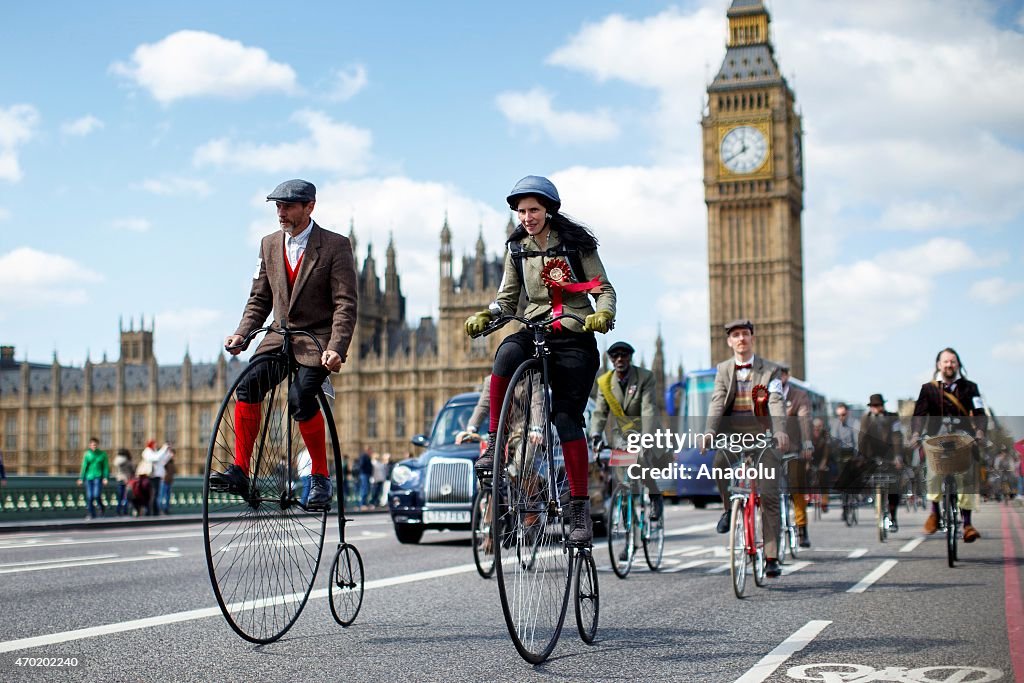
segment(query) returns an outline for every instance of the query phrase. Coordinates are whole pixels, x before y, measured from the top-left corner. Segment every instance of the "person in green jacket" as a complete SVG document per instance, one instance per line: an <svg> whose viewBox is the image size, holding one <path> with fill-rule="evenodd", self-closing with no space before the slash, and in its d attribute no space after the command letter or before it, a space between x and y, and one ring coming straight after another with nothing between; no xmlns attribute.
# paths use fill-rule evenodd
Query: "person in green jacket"
<svg viewBox="0 0 1024 683"><path fill-rule="evenodd" d="M108 454L104 451L99 449L99 441L95 438L91 438L89 442L89 449L84 452L80 476L76 484L80 485L85 484L86 498L88 509L87 519L94 519L96 515L96 504L103 508L101 498L103 485L107 483L110 471Z"/></svg>

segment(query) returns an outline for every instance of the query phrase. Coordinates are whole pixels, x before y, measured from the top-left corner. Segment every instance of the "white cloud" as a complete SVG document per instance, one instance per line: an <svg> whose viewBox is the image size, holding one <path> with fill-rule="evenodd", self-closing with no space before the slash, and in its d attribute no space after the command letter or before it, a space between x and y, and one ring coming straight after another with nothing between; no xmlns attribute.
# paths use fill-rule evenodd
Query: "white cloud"
<svg viewBox="0 0 1024 683"><path fill-rule="evenodd" d="M85 303L88 299L86 286L104 280L101 275L62 255L44 252L28 247L20 247L0 256L0 300L7 305L24 307L41 304L55 304L64 305Z"/></svg>
<svg viewBox="0 0 1024 683"><path fill-rule="evenodd" d="M358 175L365 172L369 162L372 143L372 132L341 122L335 122L323 112L302 109L291 116L291 120L306 128L310 135L305 139L273 145L234 142L225 138L209 141L198 148L192 159L197 166L214 165L273 172L296 172L302 170L329 170L351 175Z"/></svg>
<svg viewBox="0 0 1024 683"><path fill-rule="evenodd" d="M333 101L347 101L364 89L368 83L367 71L364 65L358 64L348 68L335 71L333 75L333 81L328 98Z"/></svg>
<svg viewBox="0 0 1024 683"><path fill-rule="evenodd" d="M608 112L584 113L568 111L556 111L552 105L552 96L541 89L535 88L527 92L503 92L496 97L497 106L511 124L541 130L555 142L563 144L604 141L616 138L619 133L619 128Z"/></svg>
<svg viewBox="0 0 1024 683"><path fill-rule="evenodd" d="M0 180L7 180L13 182L21 181L22 173L17 154L17 148L32 139L38 126L40 117L36 108L27 104L18 104L5 108L0 108Z"/></svg>
<svg viewBox="0 0 1024 683"><path fill-rule="evenodd" d="M127 217L125 218L117 219L112 222L112 227L119 230L142 233L149 231L152 226L149 220L143 218L133 217Z"/></svg>
<svg viewBox="0 0 1024 683"><path fill-rule="evenodd" d="M1001 277L994 277L978 281L972 284L969 294L972 298L991 306L996 306L1004 304L1020 296L1024 291L1024 282L1010 282Z"/></svg>
<svg viewBox="0 0 1024 683"><path fill-rule="evenodd" d="M1024 364L1024 324L1019 324L1012 327L1007 336L1010 340L1001 342L995 345L992 350L992 357L997 360L1006 363L1020 365Z"/></svg>
<svg viewBox="0 0 1024 683"><path fill-rule="evenodd" d="M184 196L205 197L211 195L211 189L208 182L198 179L179 177L164 177L143 180L140 186L143 190L154 194L166 196Z"/></svg>
<svg viewBox="0 0 1024 683"><path fill-rule="evenodd" d="M296 73L289 65L271 60L266 51L204 31L183 30L169 35L156 43L139 45L134 51L129 63L118 62L111 65L111 72L129 79L146 90L159 102L167 104L179 99L205 96L235 98L243 98L265 92L297 93Z"/></svg>
<svg viewBox="0 0 1024 683"><path fill-rule="evenodd" d="M66 122L61 125L61 132L65 135L83 137L103 128L105 124L101 120L90 114L72 121Z"/></svg>
<svg viewBox="0 0 1024 683"><path fill-rule="evenodd" d="M936 276L980 268L992 263L993 259L980 256L965 242L945 238L935 238L919 246L880 253L873 258L835 266L805 282L807 320L812 321L807 330L807 345L811 365L818 371L831 367L842 359L857 359L871 357L880 345L897 331L920 322L928 312Z"/></svg>

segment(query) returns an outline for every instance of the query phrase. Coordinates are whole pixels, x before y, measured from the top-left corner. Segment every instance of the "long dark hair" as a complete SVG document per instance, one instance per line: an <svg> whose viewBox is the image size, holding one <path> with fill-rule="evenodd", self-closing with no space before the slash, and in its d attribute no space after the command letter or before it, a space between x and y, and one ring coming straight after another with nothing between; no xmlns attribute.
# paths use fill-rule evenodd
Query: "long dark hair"
<svg viewBox="0 0 1024 683"><path fill-rule="evenodd" d="M549 228L557 232L563 244L574 248L582 253L588 253L596 249L599 243L596 237L588 226L560 211L551 212L549 203L545 198L538 195L525 195L535 198L548 209L548 216L547 220ZM521 240L529 234L521 222L508 238L507 243Z"/></svg>
<svg viewBox="0 0 1024 683"><path fill-rule="evenodd" d="M956 358L958 365L958 371L962 377L966 377L966 372L961 360L956 350L950 347L946 347L937 353L935 361L935 371L939 370L938 364L942 354L945 353L952 353Z"/></svg>

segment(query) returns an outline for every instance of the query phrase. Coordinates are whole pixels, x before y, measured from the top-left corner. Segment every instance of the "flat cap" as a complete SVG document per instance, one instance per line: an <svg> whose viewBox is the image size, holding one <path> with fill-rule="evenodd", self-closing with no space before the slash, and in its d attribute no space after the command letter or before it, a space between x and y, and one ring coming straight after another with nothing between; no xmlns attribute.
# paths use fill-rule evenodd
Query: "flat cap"
<svg viewBox="0 0 1024 683"><path fill-rule="evenodd" d="M316 189L314 185L307 181L299 179L291 179L283 182L277 186L271 194L267 196L267 201L278 201L292 203L304 203L316 201Z"/></svg>
<svg viewBox="0 0 1024 683"><path fill-rule="evenodd" d="M612 355L618 352L625 352L631 355L635 353L634 348L629 344L623 341L619 341L612 344L607 350L607 355Z"/></svg>
<svg viewBox="0 0 1024 683"><path fill-rule="evenodd" d="M741 328L745 328L749 330L752 335L754 332L754 324L748 319L737 319L732 321L731 321L724 326L727 335L731 333L734 329Z"/></svg>

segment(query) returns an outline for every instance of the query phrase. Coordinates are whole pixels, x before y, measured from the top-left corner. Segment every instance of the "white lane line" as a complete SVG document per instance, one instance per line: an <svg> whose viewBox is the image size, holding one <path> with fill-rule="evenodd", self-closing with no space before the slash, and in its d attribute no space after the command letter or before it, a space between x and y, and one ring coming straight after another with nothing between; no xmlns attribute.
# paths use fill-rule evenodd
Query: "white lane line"
<svg viewBox="0 0 1024 683"><path fill-rule="evenodd" d="M117 633L218 616L222 614L219 607L210 607L135 620L32 637L0 642L0 653L21 650ZM465 564L435 570L431 570L370 581L364 583L364 590L369 590L399 585L476 571L476 564ZM291 594L248 603L244 605L240 603L228 606L233 610L259 608L273 603L282 604L292 602L301 599L301 595ZM320 589L310 592L309 600L328 598L328 589Z"/></svg>
<svg viewBox="0 0 1024 683"><path fill-rule="evenodd" d="M731 566L729 563L727 563L707 570L707 574L712 574L723 573L730 570Z"/></svg>
<svg viewBox="0 0 1024 683"><path fill-rule="evenodd" d="M787 575L792 574L808 566L813 563L806 561L798 561L791 564L783 565L781 567L783 575Z"/></svg>
<svg viewBox="0 0 1024 683"><path fill-rule="evenodd" d="M741 677L736 679L735 683L761 683L767 679L791 656L805 647L825 628L832 623L831 621L815 620L807 623L764 657Z"/></svg>
<svg viewBox="0 0 1024 683"><path fill-rule="evenodd" d="M925 536L920 536L908 542L898 550L903 553L908 553L912 551L921 544L925 540Z"/></svg>
<svg viewBox="0 0 1024 683"><path fill-rule="evenodd" d="M699 552L704 548L701 546L683 546L683 547L669 551L665 551L662 555L666 557L680 555L684 555Z"/></svg>
<svg viewBox="0 0 1024 683"><path fill-rule="evenodd" d="M869 587L881 578L897 564L898 560L889 559L884 561L863 579L845 592L850 593L863 593Z"/></svg>
<svg viewBox="0 0 1024 683"><path fill-rule="evenodd" d="M174 553L166 551L150 551L145 556L125 557L119 557L115 555L103 556L96 556L92 558L72 558L68 560L60 560L42 564L4 569L0 569L0 575L7 574L67 568L112 564L177 558L181 557L181 553Z"/></svg>
<svg viewBox="0 0 1024 683"><path fill-rule="evenodd" d="M674 573L695 567L715 562L715 560L707 559L701 560L693 560L667 570L662 571L661 573Z"/></svg>
<svg viewBox="0 0 1024 683"><path fill-rule="evenodd" d="M868 548L859 548L852 551L847 555L847 559L856 559L862 557L868 553Z"/></svg>
<svg viewBox="0 0 1024 683"><path fill-rule="evenodd" d="M37 565L44 565L65 562L70 562L114 558L119 556L113 554L101 555L75 557L66 557L50 559L6 563L0 564L0 569L4 569L16 567L25 567Z"/></svg>

